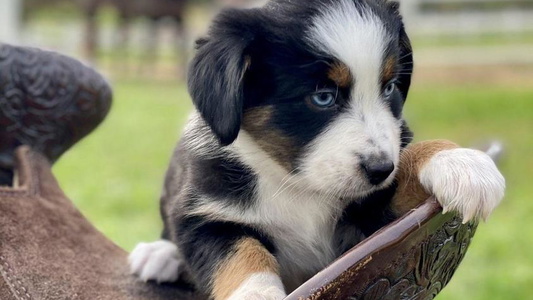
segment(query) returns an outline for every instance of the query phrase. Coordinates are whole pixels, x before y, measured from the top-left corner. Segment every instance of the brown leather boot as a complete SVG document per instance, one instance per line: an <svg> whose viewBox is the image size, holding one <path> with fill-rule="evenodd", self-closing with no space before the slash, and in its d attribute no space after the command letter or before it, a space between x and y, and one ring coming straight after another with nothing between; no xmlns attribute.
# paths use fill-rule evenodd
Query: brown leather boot
<svg viewBox="0 0 533 300"><path fill-rule="evenodd" d="M52 162L56 161L65 151L93 130L104 118L110 109L112 94L109 86L102 76L92 69L71 58L56 53L30 48L0 44L0 185L11 185L13 174L15 148L21 145L29 145L35 150L44 154Z"/></svg>

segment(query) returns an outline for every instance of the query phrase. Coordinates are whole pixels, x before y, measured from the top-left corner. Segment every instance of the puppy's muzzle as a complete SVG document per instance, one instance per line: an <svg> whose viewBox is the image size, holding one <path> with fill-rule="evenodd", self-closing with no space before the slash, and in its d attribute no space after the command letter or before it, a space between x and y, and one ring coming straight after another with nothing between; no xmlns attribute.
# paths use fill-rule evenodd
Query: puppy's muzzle
<svg viewBox="0 0 533 300"><path fill-rule="evenodd" d="M378 185L387 179L394 170L395 167L393 161L386 159L380 159L372 158L370 159L364 160L360 163L360 167L370 183L373 185Z"/></svg>

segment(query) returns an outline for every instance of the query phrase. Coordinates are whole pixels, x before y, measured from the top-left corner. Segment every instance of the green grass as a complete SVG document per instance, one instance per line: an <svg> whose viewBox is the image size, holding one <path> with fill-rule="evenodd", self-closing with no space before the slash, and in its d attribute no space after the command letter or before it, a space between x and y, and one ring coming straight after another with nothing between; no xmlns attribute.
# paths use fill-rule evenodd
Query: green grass
<svg viewBox="0 0 533 300"><path fill-rule="evenodd" d="M533 288L529 283L533 281L533 245L529 239L533 234L533 220L530 216L533 211L531 176L533 168L531 129L533 129L533 89L526 87L509 87L465 86L458 87L442 86L415 87L409 101L406 114L416 134L418 140L437 138L447 138L464 145L470 145L492 139L498 139L504 142L507 151L500 164L501 169L507 181L507 192L504 201L487 223L480 226L471 247L463 263L447 289L437 299L477 299L481 300L514 299L530 299Z"/></svg>
<svg viewBox="0 0 533 300"><path fill-rule="evenodd" d="M533 127L533 92L532 88L485 86L449 86L443 85L414 85L406 107L406 115L419 140L445 138L467 145L494 138L502 140L508 149L500 167L507 179L508 187L506 199L486 224L482 224L463 263L450 284L438 298L442 300L451 299L487 300L508 299L528 299L533 292L533 244L529 241L533 233L533 209L531 177L533 164L531 131ZM115 100L111 113L103 125L64 156L53 169L61 185L82 211L99 229L121 246L129 250L139 241L149 241L158 238L161 228L158 207L158 199L167 163L191 106L183 84L179 83L132 80L114 82Z"/></svg>

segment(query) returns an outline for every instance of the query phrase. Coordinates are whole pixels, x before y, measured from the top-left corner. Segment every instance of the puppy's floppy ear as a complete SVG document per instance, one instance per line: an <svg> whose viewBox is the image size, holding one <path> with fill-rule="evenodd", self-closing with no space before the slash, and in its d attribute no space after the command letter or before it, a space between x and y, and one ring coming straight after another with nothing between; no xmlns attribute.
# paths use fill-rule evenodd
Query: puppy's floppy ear
<svg viewBox="0 0 533 300"><path fill-rule="evenodd" d="M227 10L219 15L210 29L208 37L197 42L197 52L190 66L188 77L188 88L196 108L223 145L229 145L237 138L242 120L244 101L244 80L245 74L251 63L251 57L245 52L255 37L252 26L245 24L248 17L243 10Z"/></svg>

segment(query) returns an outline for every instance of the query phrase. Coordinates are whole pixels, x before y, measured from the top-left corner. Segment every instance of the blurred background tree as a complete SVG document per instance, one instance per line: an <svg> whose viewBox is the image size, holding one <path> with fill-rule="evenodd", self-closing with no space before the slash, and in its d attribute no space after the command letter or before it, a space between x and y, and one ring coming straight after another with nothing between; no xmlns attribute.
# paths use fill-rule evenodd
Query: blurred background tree
<svg viewBox="0 0 533 300"><path fill-rule="evenodd" d="M90 16L98 33L92 47L87 37L88 3L96 0L0 0L0 41L35 46L65 53L92 64L109 78L115 90L115 101L110 116L99 129L66 154L53 169L66 192L97 227L124 248L131 249L138 241L158 239L161 227L158 206L158 197L169 158L192 106L183 81L184 63L191 55L194 40L204 34L212 16L225 5L242 6L259 5L261 0L99 0L97 12ZM507 196L486 225L481 225L463 264L450 284L437 299L455 299L486 300L530 299L533 292L533 244L530 239L533 234L533 187L530 182L533 170L533 0L401 0L405 20L414 45L415 69L412 88L405 109L405 114L415 132L415 140L446 138L468 146L492 139L501 139L507 150L500 165L508 184ZM178 17L165 10L155 15L141 6L142 2L153 4L160 1L177 7ZM128 17L111 1L128 1Z"/></svg>

